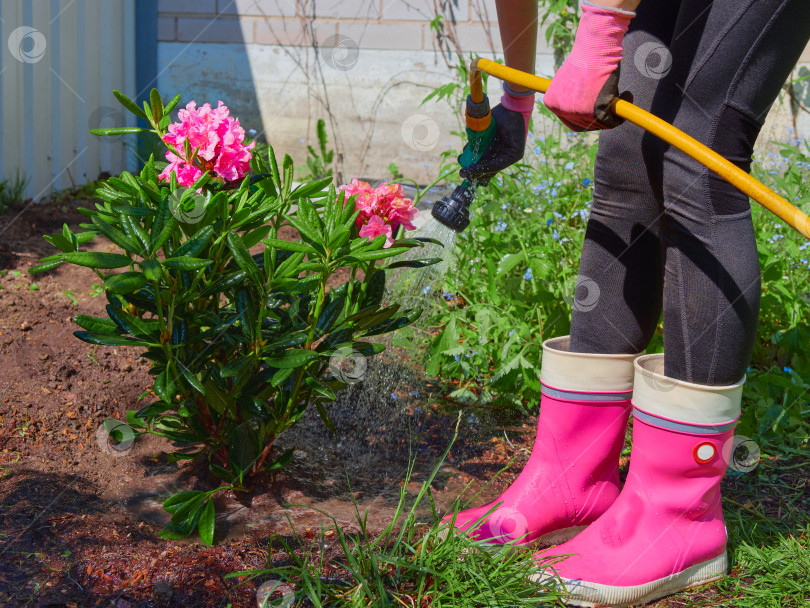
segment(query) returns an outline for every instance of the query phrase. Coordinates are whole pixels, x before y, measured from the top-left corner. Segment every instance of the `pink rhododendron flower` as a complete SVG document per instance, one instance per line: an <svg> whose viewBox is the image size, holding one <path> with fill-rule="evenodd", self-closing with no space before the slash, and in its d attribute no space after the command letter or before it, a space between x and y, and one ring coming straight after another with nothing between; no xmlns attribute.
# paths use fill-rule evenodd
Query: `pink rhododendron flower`
<svg viewBox="0 0 810 608"><path fill-rule="evenodd" d="M190 101L184 109L179 110L178 115L180 122L170 124L163 140L166 144L171 145L182 154L187 140L192 156L197 149L196 158L182 158L170 151L166 151L166 158L170 163L161 173L159 178L169 182L172 170L176 173L178 183L184 186L191 186L205 171L209 171L215 176L227 181L239 180L250 170L249 164L255 142L244 145L244 130L237 119L229 116L229 110L220 100L215 110L207 103L197 110L196 101Z"/></svg>
<svg viewBox="0 0 810 608"><path fill-rule="evenodd" d="M368 237L372 239L382 234L386 235L386 243L383 248L391 247L390 246L393 241L392 234L392 227L384 222L385 221L378 216L372 216L364 226L360 229L359 234L362 237Z"/></svg>
<svg viewBox="0 0 810 608"><path fill-rule="evenodd" d="M418 211L414 206L413 201L405 197L401 184L384 182L375 189L365 182L353 178L350 184L339 186L338 191L345 191L347 197L356 195L356 208L359 212L356 221L360 236L373 238L381 234L386 234L386 242L384 248L390 247L394 240L392 235L400 225L410 230L416 229L412 221L418 216Z"/></svg>

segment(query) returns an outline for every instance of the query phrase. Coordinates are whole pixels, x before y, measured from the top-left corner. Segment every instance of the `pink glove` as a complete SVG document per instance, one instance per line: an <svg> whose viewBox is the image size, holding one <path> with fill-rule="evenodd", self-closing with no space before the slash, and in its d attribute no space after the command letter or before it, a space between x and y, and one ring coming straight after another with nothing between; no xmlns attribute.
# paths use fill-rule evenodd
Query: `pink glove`
<svg viewBox="0 0 810 608"><path fill-rule="evenodd" d="M506 82L503 83L504 93L501 98L501 105L506 108L513 111L518 112L523 115L525 126L525 136L527 137L531 118L534 107L535 94L534 91L528 91L524 94L516 94L511 91Z"/></svg>
<svg viewBox="0 0 810 608"><path fill-rule="evenodd" d="M553 78L543 100L544 104L574 131L592 130L615 127L624 122L609 110L612 99L618 95L619 65L622 58L622 41L635 12L598 6L586 0L582 0L582 14L575 38L573 49ZM622 98L633 99L629 93L623 93Z"/></svg>

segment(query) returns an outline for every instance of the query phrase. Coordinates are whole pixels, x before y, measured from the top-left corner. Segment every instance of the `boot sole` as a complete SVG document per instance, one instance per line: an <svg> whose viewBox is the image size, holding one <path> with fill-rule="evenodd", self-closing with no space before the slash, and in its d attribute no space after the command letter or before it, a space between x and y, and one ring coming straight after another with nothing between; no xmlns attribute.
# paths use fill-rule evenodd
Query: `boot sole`
<svg viewBox="0 0 810 608"><path fill-rule="evenodd" d="M695 565L675 574L645 584L633 586L613 586L570 579L560 578L544 572L531 575L529 579L539 583L555 582L559 586L561 581L569 596L561 598L566 605L594 608L601 606L608 606L619 608L648 603L665 596L722 579L727 573L727 555L725 551L722 555Z"/></svg>

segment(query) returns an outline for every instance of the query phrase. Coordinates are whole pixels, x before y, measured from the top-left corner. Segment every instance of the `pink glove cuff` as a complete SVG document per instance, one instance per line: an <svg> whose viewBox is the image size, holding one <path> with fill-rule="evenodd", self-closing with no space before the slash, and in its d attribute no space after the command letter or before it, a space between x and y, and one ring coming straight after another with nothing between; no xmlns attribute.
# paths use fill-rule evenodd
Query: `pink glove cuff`
<svg viewBox="0 0 810 608"><path fill-rule="evenodd" d="M575 43L568 58L569 62L584 69L604 71L610 74L620 61L622 56L622 41L632 18L630 14L620 13L610 9L582 3L582 16L575 37ZM606 69L609 65L611 69Z"/></svg>
<svg viewBox="0 0 810 608"><path fill-rule="evenodd" d="M521 113L524 119L526 135L528 134L529 124L534 107L534 102L535 98L534 94L526 96L515 96L505 91L501 98L501 105L510 110Z"/></svg>

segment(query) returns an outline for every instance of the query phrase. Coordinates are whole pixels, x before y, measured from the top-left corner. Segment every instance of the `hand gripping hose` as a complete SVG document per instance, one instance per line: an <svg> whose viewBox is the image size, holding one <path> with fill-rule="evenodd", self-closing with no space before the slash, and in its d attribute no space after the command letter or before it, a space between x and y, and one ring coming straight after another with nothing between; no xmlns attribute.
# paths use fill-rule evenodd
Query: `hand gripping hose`
<svg viewBox="0 0 810 608"><path fill-rule="evenodd" d="M483 90L481 72L475 69L475 76L471 75L471 92L467 99L466 108L466 130L469 141L458 160L463 168L480 160L494 138L495 124L492 120L489 101ZM462 232L470 223L469 208L474 197L476 185L465 179L450 196L442 199L433 205L432 214L435 219L457 232Z"/></svg>
<svg viewBox="0 0 810 608"><path fill-rule="evenodd" d="M614 98L612 109L616 115L639 126L692 157L769 210L805 237L810 239L810 218L778 194L729 161L685 133L646 111L622 99ZM484 58L478 58L472 62L470 72L471 88L481 87L481 71L502 80L544 93L552 80L510 68Z"/></svg>

